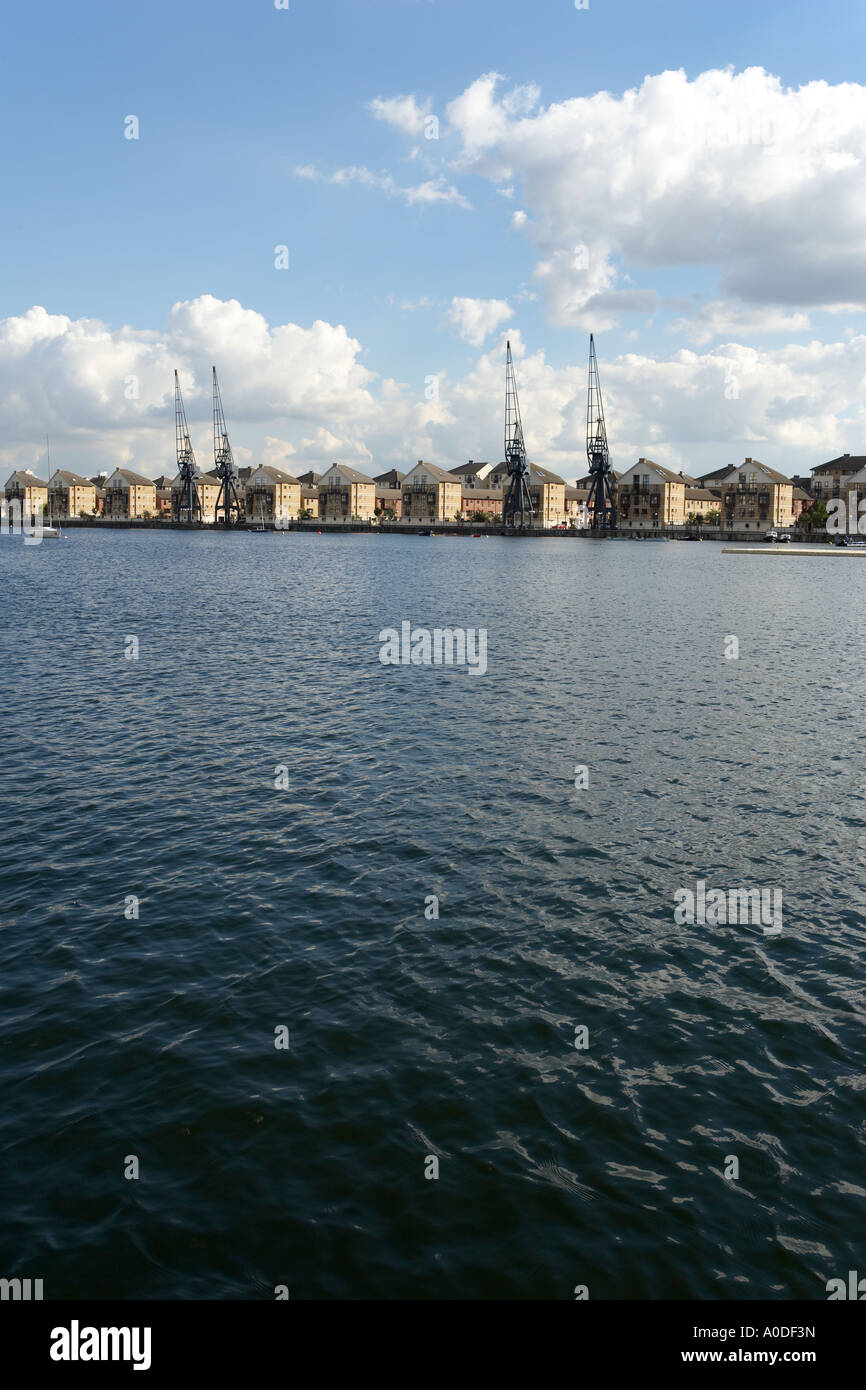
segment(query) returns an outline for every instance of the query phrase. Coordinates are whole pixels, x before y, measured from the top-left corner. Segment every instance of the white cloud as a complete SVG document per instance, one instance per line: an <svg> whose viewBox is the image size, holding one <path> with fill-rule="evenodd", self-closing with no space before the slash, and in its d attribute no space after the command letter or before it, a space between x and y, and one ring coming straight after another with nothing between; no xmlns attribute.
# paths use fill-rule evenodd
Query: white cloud
<svg viewBox="0 0 866 1390"><path fill-rule="evenodd" d="M264 438L264 445L261 451L261 456L256 462L292 473L292 457L296 452L295 447L289 442L267 434Z"/></svg>
<svg viewBox="0 0 866 1390"><path fill-rule="evenodd" d="M538 107L535 89L519 88L500 96L501 76L491 72L480 77L446 108L450 124L462 140L458 167L490 180L496 187L514 180L521 188L539 258L537 272L554 322L599 327L612 322L629 304L609 297L620 292L619 266L636 275L671 266L718 265L722 294L754 304L812 306L866 305L866 86L815 82L791 90L761 68L707 71L690 81L683 71L662 72L619 96L604 92ZM588 258L575 258L574 246L587 247Z"/></svg>
<svg viewBox="0 0 866 1390"><path fill-rule="evenodd" d="M442 175L415 186L400 186L389 173L376 173L365 166L350 166L338 169L330 175L323 175L312 166L298 166L295 170L296 177L339 185L355 183L378 189L390 196L401 197L409 205L417 204L450 203L468 210L471 205L464 195Z"/></svg>
<svg viewBox="0 0 866 1390"><path fill-rule="evenodd" d="M810 318L804 313L788 313L775 307L744 306L724 300L713 300L703 304L695 314L678 319L669 325L669 331L685 336L692 342L701 345L721 336L753 337L763 334L791 334L809 330Z"/></svg>
<svg viewBox="0 0 866 1390"><path fill-rule="evenodd" d="M419 105L415 96L411 94L389 98L375 98L368 104L369 109L376 119L386 122L395 128L411 136L417 136L423 133L426 119L432 113L432 104L428 99L423 105Z"/></svg>
<svg viewBox="0 0 866 1390"><path fill-rule="evenodd" d="M488 335L513 314L511 307L506 301L494 299L476 299L464 297L453 297L448 319L458 330L460 337L477 347L481 346Z"/></svg>

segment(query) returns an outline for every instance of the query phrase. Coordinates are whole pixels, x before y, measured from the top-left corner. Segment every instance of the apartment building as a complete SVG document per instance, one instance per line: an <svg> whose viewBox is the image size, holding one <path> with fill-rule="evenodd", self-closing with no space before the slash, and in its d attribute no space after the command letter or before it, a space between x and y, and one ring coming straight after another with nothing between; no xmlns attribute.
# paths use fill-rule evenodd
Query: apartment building
<svg viewBox="0 0 866 1390"><path fill-rule="evenodd" d="M14 471L4 486L4 496L7 503L17 503L22 521L32 520L39 515L43 515L48 504L48 483L40 479L28 468Z"/></svg>
<svg viewBox="0 0 866 1390"><path fill-rule="evenodd" d="M402 483L402 519L414 523L427 523L454 520L462 511L462 486L459 478L452 473L420 460L404 477Z"/></svg>
<svg viewBox="0 0 866 1390"><path fill-rule="evenodd" d="M686 519L685 493L686 489L685 476L645 458L639 458L638 462L619 476L615 490L619 530L650 530L683 525Z"/></svg>
<svg viewBox="0 0 866 1390"><path fill-rule="evenodd" d="M721 495L715 490L690 481L685 483L684 502L685 515L687 523L691 518L703 517L703 524L710 524L706 521L709 514L715 513L717 523L721 512Z"/></svg>
<svg viewBox="0 0 866 1390"><path fill-rule="evenodd" d="M371 477L347 465L335 462L321 477L318 484L319 516L321 520L336 521L369 520L375 516L375 483Z"/></svg>
<svg viewBox="0 0 866 1390"><path fill-rule="evenodd" d="M482 485L473 485L462 487L461 516L462 520L472 520L476 513L483 513L493 521L501 521L503 511L503 490L499 488L486 488Z"/></svg>
<svg viewBox="0 0 866 1390"><path fill-rule="evenodd" d="M96 488L90 479L66 470L56 470L48 482L48 501L49 515L54 519L77 518L83 513L89 516L94 515L96 504Z"/></svg>
<svg viewBox="0 0 866 1390"><path fill-rule="evenodd" d="M393 513L394 518L400 518L402 514L402 485L405 475L397 470L393 469L374 477L375 489L375 503L376 511L381 517Z"/></svg>
<svg viewBox="0 0 866 1390"><path fill-rule="evenodd" d="M846 497L853 479L866 470L866 456L853 456L846 453L839 457L817 466L811 470L811 491L815 500L821 500L826 504L833 498Z"/></svg>
<svg viewBox="0 0 866 1390"><path fill-rule="evenodd" d="M717 483L722 503L721 526L730 530L752 530L759 533L772 529L791 527L794 523L793 485L790 479L752 458L746 458L741 466L732 467Z"/></svg>
<svg viewBox="0 0 866 1390"><path fill-rule="evenodd" d="M140 519L156 515L156 492L154 482L130 470L117 468L105 482L105 518L110 519Z"/></svg>
<svg viewBox="0 0 866 1390"><path fill-rule="evenodd" d="M301 509L301 485L298 479L287 473L270 465L262 465L251 473L246 481L245 500L247 522L253 524L275 522L279 519L296 519Z"/></svg>

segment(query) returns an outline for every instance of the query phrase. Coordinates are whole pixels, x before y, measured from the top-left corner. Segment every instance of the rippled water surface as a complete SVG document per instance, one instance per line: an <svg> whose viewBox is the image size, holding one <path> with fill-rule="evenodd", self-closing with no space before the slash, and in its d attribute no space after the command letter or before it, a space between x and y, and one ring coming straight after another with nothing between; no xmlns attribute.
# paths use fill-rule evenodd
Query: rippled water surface
<svg viewBox="0 0 866 1390"><path fill-rule="evenodd" d="M570 1298L579 1283L595 1298L822 1298L826 1279L866 1270L862 1215L866 1189L863 707L866 565L852 558L725 557L720 546L319 535L262 536L80 530L36 548L1 539L3 789L0 1274L43 1277L47 1297L268 1298L284 1283L294 1298ZM785 930L775 939L754 926L675 926L673 893L702 879L713 887L781 887ZM401 624L487 628L488 672L380 664L378 632ZM440 919L424 920L428 895L440 896ZM739 637L739 660L724 659L725 636ZM589 788L575 790L575 764L589 767ZM124 1179L126 1156L139 1157L140 1179ZM575 1050L575 1026L589 1028L589 1049ZM727 1155L739 1158L739 1180L724 1178ZM141 899L138 921L123 915L130 894ZM290 1029L290 1050L274 1048L278 1026ZM428 1155L439 1157L439 1180L424 1178ZM289 789L274 787L277 766L288 767ZM123 657L134 633L140 659Z"/></svg>

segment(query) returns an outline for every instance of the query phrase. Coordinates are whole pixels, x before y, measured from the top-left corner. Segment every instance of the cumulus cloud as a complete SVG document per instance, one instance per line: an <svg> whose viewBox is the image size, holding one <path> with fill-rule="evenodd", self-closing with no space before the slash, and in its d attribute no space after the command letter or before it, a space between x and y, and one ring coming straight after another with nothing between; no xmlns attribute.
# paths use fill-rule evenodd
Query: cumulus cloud
<svg viewBox="0 0 866 1390"><path fill-rule="evenodd" d="M480 347L484 341L502 322L511 317L513 312L510 305L505 300L453 297L449 314L449 320L457 329L460 337L474 346Z"/></svg>
<svg viewBox="0 0 866 1390"><path fill-rule="evenodd" d="M418 136L423 133L426 121L432 110L432 103L428 100L421 106L414 95L410 94L386 98L375 98L367 105L374 117L411 136Z"/></svg>
<svg viewBox="0 0 866 1390"><path fill-rule="evenodd" d="M803 332L810 327L809 316L803 313L787 313L776 307L743 306L729 301L713 300L703 304L695 314L673 321L668 330L686 337L692 342L701 345L725 335L753 337L764 334L789 334Z"/></svg>
<svg viewBox="0 0 866 1390"><path fill-rule="evenodd" d="M483 74L447 107L447 117L461 144L457 167L490 180L495 188L515 181L531 220L525 225L538 251L537 275L555 323L603 328L629 305L599 298L619 291L621 268L646 273L669 266L717 265L722 294L751 304L834 307L866 304L866 86L815 81L791 90L762 68L706 71L690 81L683 71L662 72L619 96L604 91L539 107L537 89L523 87L504 92L499 73Z"/></svg>
<svg viewBox="0 0 866 1390"><path fill-rule="evenodd" d="M68 318L37 307L0 323L0 458L6 469L44 466L44 436L52 435L52 463L90 474L122 465L154 476L174 468L173 369L179 369L199 462L209 468L211 460L210 364L217 363L232 442L239 461L275 463L296 474L340 458L372 473L423 458L449 467L470 457L499 461L501 455L505 333L458 379L438 367L438 398L427 400L424 381L381 379L361 363L362 346L341 324L274 324L235 301L204 296L174 305L163 328L110 328L97 320ZM849 341L790 344L768 351L730 341L704 350L684 349L660 358L632 351L609 361L598 344L614 467L625 468L641 454L694 474L752 455L790 475L844 451L862 452L866 421L866 335L854 335ZM529 457L570 479L585 473L586 361L554 367L542 351L529 351L518 330L510 329ZM454 300L466 340L481 344L511 313L506 301Z"/></svg>

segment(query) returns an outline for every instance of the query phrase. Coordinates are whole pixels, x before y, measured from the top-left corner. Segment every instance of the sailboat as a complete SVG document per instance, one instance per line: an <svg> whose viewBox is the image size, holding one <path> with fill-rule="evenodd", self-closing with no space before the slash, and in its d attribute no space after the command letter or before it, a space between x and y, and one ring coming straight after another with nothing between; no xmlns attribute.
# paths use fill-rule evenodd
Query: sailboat
<svg viewBox="0 0 866 1390"><path fill-rule="evenodd" d="M59 525L56 527L52 525L52 520L50 510L50 500L49 504L48 524L43 526L41 534L43 538L53 538L58 539L63 538ZM50 464L50 445L48 435L46 435L47 463L47 472L49 484L51 479Z"/></svg>
<svg viewBox="0 0 866 1390"><path fill-rule="evenodd" d="M267 530L264 519L263 508L263 502L260 496L259 501L259 513L258 524L253 527L252 529L254 533L265 533Z"/></svg>

